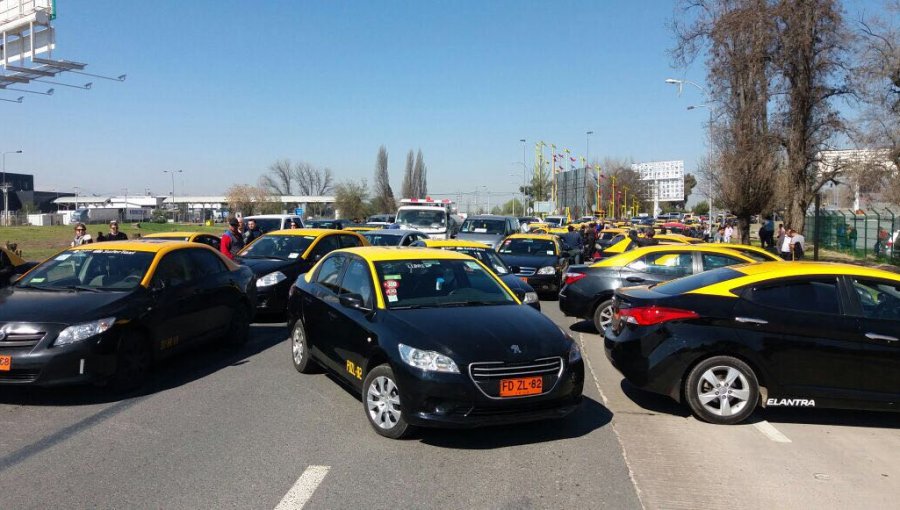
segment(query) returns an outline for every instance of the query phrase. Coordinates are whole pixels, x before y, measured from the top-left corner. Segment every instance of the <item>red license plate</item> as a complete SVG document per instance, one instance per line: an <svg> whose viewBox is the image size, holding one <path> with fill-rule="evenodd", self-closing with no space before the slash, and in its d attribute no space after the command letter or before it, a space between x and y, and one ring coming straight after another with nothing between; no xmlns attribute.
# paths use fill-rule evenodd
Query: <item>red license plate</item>
<svg viewBox="0 0 900 510"><path fill-rule="evenodd" d="M513 397L518 396L533 395L542 393L542 377L526 377L528 378L500 379L500 397Z"/></svg>
<svg viewBox="0 0 900 510"><path fill-rule="evenodd" d="M0 371L11 371L11 356L7 355L0 355Z"/></svg>

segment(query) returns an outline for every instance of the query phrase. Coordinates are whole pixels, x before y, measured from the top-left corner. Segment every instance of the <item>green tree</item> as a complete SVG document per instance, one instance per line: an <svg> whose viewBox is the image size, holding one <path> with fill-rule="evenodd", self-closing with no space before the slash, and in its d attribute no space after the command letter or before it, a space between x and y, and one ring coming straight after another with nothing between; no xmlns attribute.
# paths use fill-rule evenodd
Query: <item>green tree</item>
<svg viewBox="0 0 900 510"><path fill-rule="evenodd" d="M700 215L704 215L709 213L709 204L707 201L703 201L696 204L693 208L693 213Z"/></svg>
<svg viewBox="0 0 900 510"><path fill-rule="evenodd" d="M416 191L414 181L414 154L412 150L410 150L407 155L403 181L402 180L401 194L401 198L419 198L415 193Z"/></svg>
<svg viewBox="0 0 900 510"><path fill-rule="evenodd" d="M395 198L389 181L388 170L388 155L385 147L382 145L379 149L376 161L374 185L373 209L379 213L394 213L397 208Z"/></svg>
<svg viewBox="0 0 900 510"><path fill-rule="evenodd" d="M339 213L339 215L345 218L363 218L368 216L370 212L368 201L369 192L366 180L364 179L360 181L354 181L350 180L344 181L335 186L335 208Z"/></svg>

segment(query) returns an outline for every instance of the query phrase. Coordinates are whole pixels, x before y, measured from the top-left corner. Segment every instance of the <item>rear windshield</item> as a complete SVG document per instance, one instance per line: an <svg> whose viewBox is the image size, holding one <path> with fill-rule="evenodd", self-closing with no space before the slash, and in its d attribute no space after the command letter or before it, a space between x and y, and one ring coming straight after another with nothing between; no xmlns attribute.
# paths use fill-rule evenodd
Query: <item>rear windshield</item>
<svg viewBox="0 0 900 510"><path fill-rule="evenodd" d="M280 230L282 229L282 220L279 218L253 218L257 226L262 233L266 233L271 231Z"/></svg>
<svg viewBox="0 0 900 510"><path fill-rule="evenodd" d="M662 294L673 295L689 292L711 285L737 278L746 275L732 269L723 267L681 278L653 286L653 290Z"/></svg>
<svg viewBox="0 0 900 510"><path fill-rule="evenodd" d="M461 233L499 234L505 234L506 221L502 220L468 219L467 219L463 224L460 230Z"/></svg>
<svg viewBox="0 0 900 510"><path fill-rule="evenodd" d="M375 234L367 232L363 234L372 246L399 246L403 236L402 234L391 234L379 233Z"/></svg>

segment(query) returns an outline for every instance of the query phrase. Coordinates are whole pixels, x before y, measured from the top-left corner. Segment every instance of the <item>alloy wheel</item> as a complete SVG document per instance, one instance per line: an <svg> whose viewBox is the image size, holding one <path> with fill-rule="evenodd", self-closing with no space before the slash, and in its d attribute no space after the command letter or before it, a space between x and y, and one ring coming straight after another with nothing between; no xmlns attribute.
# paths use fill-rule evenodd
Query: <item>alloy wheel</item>
<svg viewBox="0 0 900 510"><path fill-rule="evenodd" d="M724 366L715 366L704 371L697 383L696 394L699 401L708 412L717 416L728 417L738 414L747 406L751 395L749 382L746 376L734 367Z"/></svg>
<svg viewBox="0 0 900 510"><path fill-rule="evenodd" d="M399 391L396 385L390 378L383 376L379 376L374 379L369 386L366 396L367 408L373 423L383 429L390 429L397 425L400 420L402 415L400 406Z"/></svg>

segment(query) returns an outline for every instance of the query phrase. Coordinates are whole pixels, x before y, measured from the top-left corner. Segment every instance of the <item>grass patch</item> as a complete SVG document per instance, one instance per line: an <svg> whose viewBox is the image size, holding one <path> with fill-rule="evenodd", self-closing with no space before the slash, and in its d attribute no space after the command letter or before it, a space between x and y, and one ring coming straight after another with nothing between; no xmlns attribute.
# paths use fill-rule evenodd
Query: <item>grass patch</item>
<svg viewBox="0 0 900 510"><path fill-rule="evenodd" d="M11 227L0 227L0 243L8 242L17 244L26 260L41 261L68 247L74 236L74 226L15 226ZM221 224L210 227L193 224L171 224L141 223L138 229L137 224L121 223L120 230L124 232L132 239L138 234L145 235L150 233L184 231L212 233L218 235L222 234L227 228ZM99 232L108 233L108 226L104 224L86 225L91 236L95 238Z"/></svg>

